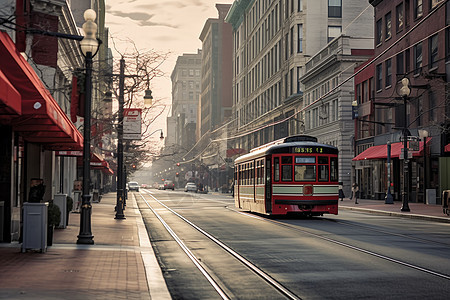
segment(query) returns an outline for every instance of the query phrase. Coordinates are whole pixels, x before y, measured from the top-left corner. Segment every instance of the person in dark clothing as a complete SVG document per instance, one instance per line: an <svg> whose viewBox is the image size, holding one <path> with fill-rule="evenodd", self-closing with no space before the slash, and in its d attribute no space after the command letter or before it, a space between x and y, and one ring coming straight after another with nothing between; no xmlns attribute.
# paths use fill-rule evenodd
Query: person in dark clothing
<svg viewBox="0 0 450 300"><path fill-rule="evenodd" d="M343 190L343 182L339 182L339 198L342 202L344 200L342 199L346 197L345 196Z"/></svg>

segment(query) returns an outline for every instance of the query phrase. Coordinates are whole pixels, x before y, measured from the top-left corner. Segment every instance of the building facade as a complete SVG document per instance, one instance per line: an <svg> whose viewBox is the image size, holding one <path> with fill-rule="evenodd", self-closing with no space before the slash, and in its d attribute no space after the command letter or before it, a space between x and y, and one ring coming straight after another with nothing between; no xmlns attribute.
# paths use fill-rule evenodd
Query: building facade
<svg viewBox="0 0 450 300"><path fill-rule="evenodd" d="M301 80L305 73L305 66L308 60L326 46L330 41L344 33L349 36L370 38L373 26L373 9L363 1L330 1L326 0L314 1L297 1L287 0L271 1L249 0L234 2L226 19L233 27L233 99L234 135L240 137L235 139L233 148L249 150L253 147L293 134L301 133L303 129L302 110L304 91ZM288 111L285 106L292 105L293 109Z"/></svg>
<svg viewBox="0 0 450 300"><path fill-rule="evenodd" d="M176 125L175 129L168 128L166 132L175 132L174 144L190 149L195 143L196 137L189 128L196 127L198 103L200 97L201 87L201 77L202 55L202 51L198 50L196 54L190 54L186 53L178 57L175 67L171 74L172 86L172 113L170 118L175 120L167 123L168 125L175 123ZM168 139L165 141L166 147L171 146Z"/></svg>
<svg viewBox="0 0 450 300"><path fill-rule="evenodd" d="M72 100L71 96L72 84L72 74L76 69L83 68L84 61L78 42L70 39L45 35L41 33L54 32L69 35L80 35L81 31L77 26L71 11L70 2L64 1L48 1L28 0L26 1L7 1L0 7L2 16L8 16L0 26L0 99L1 104L0 115L1 147L0 151L1 169L0 191L3 195L0 205L0 242L16 241L20 239L21 213L23 203L29 200L30 184L37 178L42 180L46 188L42 201L51 201L56 194L66 194L73 197L74 181L78 179L77 160L76 155L81 153L84 138L70 118Z"/></svg>
<svg viewBox="0 0 450 300"><path fill-rule="evenodd" d="M367 38L357 38L341 35L332 41L308 61L305 67L305 73L301 80L304 87L303 108L302 113L305 130L305 134L317 137L320 142L335 146L339 149L339 181L342 182L344 194L350 197L352 181L352 166L351 161L354 156L353 145L354 123L352 116L352 107L354 87L353 79L354 69L373 55L373 39Z"/></svg>
<svg viewBox="0 0 450 300"><path fill-rule="evenodd" d="M400 200L406 183L406 194L409 201L434 203L439 200L442 191L450 186L448 174L448 154L445 147L449 143L448 126L449 112L447 84L448 77L449 43L449 26L450 5L447 1L431 0L418 0L410 1L400 0L392 1L370 0L370 4L375 8L374 32L375 42L374 59L370 62L374 69L372 84L367 87L364 80L358 82L356 89L358 104L365 107L359 109L356 132L355 180L372 189L361 191L369 197L385 194L389 183L387 177L389 173L386 162L387 144L391 144L392 165L389 172L393 174L392 187L395 200ZM402 78L408 78L410 95L402 95L400 91ZM403 136L408 136L409 154L405 163L402 147ZM367 94L366 88L370 88L370 102L361 101L360 95ZM374 120L373 126L369 126L359 121L363 118ZM374 153L378 148L382 153Z"/></svg>

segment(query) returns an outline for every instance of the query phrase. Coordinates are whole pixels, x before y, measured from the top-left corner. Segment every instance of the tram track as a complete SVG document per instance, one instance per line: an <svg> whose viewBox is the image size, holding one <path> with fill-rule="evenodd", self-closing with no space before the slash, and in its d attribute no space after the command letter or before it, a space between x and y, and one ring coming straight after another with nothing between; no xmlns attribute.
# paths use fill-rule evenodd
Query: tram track
<svg viewBox="0 0 450 300"><path fill-rule="evenodd" d="M237 210L233 208L227 207L227 209L248 217L257 219L265 222L269 222L304 234L335 244L372 256L376 257L383 260L391 262L396 264L432 275L450 281L450 275L446 274L423 267L385 255L369 250L344 242L322 235L303 229L297 227L297 226L266 218L254 214L241 211ZM396 234L394 235L409 238L413 238L406 235ZM416 239L428 243L431 242L425 239ZM449 245L445 243L439 244L447 246ZM342 225L347 222L342 221Z"/></svg>
<svg viewBox="0 0 450 300"><path fill-rule="evenodd" d="M386 230L377 229L370 226L366 226L349 221L338 220L323 218L325 220L339 224L352 227L359 227L372 232L380 233L392 236L400 237L425 243L428 244L432 243L437 245L449 247L450 249L450 244L448 243L438 241L434 240L421 238L399 233L396 233Z"/></svg>
<svg viewBox="0 0 450 300"><path fill-rule="evenodd" d="M200 233L222 249L236 260L255 274L267 284L287 299L302 299L275 279L241 255L219 240L178 213L163 203L150 193L146 192L144 197L143 193L138 193L147 206L162 224L172 237L186 254L195 266L206 279L222 299L232 299L234 295L229 295L229 288L223 287L223 285L215 274L211 274L210 268L206 268L201 260L197 258L195 254L177 234L172 227L168 224L157 210L147 200L145 196L149 196L154 201Z"/></svg>

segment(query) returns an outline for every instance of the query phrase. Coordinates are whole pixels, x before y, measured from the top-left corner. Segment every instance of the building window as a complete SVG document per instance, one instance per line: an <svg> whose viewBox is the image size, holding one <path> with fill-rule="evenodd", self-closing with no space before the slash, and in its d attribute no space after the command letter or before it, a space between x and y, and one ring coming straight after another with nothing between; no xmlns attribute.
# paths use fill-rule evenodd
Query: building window
<svg viewBox="0 0 450 300"><path fill-rule="evenodd" d="M403 2L396 7L396 31L398 32L402 30L404 25L403 14Z"/></svg>
<svg viewBox="0 0 450 300"><path fill-rule="evenodd" d="M342 0L328 0L328 17L333 18L341 18L342 16Z"/></svg>
<svg viewBox="0 0 450 300"><path fill-rule="evenodd" d="M382 64L378 64L376 67L376 90L378 91L382 89Z"/></svg>
<svg viewBox="0 0 450 300"><path fill-rule="evenodd" d="M385 40L386 40L390 39L392 35L391 32L391 14L389 11L389 13L385 15Z"/></svg>
<svg viewBox="0 0 450 300"><path fill-rule="evenodd" d="M376 25L376 45L377 45L381 44L382 40L382 19L378 19L380 20L377 20Z"/></svg>
<svg viewBox="0 0 450 300"><path fill-rule="evenodd" d="M387 59L385 63L385 73L386 71L385 78L385 87L387 88L391 86L392 84L392 71L391 69L392 59Z"/></svg>
<svg viewBox="0 0 450 300"><path fill-rule="evenodd" d="M298 24L297 27L298 34L297 47L297 51L298 53L302 53L303 51L303 44L302 46L303 38L303 26L302 24Z"/></svg>
<svg viewBox="0 0 450 300"><path fill-rule="evenodd" d="M301 91L301 84L300 80L302 75L302 67L297 67L297 93L300 93Z"/></svg>
<svg viewBox="0 0 450 300"><path fill-rule="evenodd" d="M414 46L413 51L414 49L414 74L418 74L421 72L422 64L422 43L418 43L418 44Z"/></svg>
<svg viewBox="0 0 450 300"><path fill-rule="evenodd" d="M299 0L297 1L298 5L298 12L301 12L303 10L302 7L302 0Z"/></svg>
<svg viewBox="0 0 450 300"><path fill-rule="evenodd" d="M291 27L290 32L290 54L293 55L294 49L294 27Z"/></svg>
<svg viewBox="0 0 450 300"><path fill-rule="evenodd" d="M434 92L430 90L428 95L429 99L429 122L434 121L432 120L437 120L436 105L436 96Z"/></svg>
<svg viewBox="0 0 450 300"><path fill-rule="evenodd" d="M341 26L328 26L328 42L329 42L335 38L339 36L340 36L342 28Z"/></svg>
<svg viewBox="0 0 450 300"><path fill-rule="evenodd" d="M419 18L422 17L423 13L423 0L414 0L414 16L415 18Z"/></svg>
<svg viewBox="0 0 450 300"><path fill-rule="evenodd" d="M431 0L430 3L431 8L433 8L441 2L444 0Z"/></svg>
<svg viewBox="0 0 450 300"><path fill-rule="evenodd" d="M432 69L437 67L438 57L438 35L436 34L430 38L429 39L429 68Z"/></svg>
<svg viewBox="0 0 450 300"><path fill-rule="evenodd" d="M288 51L289 47L288 48L289 44L289 34L288 32L285 36L285 60L287 60L289 56L289 49Z"/></svg>
<svg viewBox="0 0 450 300"><path fill-rule="evenodd" d="M404 53L402 52L398 54L397 53L396 60L396 74L404 74Z"/></svg>
<svg viewBox="0 0 450 300"><path fill-rule="evenodd" d="M291 69L290 72L290 80L289 95L292 95L293 94L294 82L294 69Z"/></svg>
<svg viewBox="0 0 450 300"><path fill-rule="evenodd" d="M410 50L409 48L405 50L405 74L409 73L410 71Z"/></svg>

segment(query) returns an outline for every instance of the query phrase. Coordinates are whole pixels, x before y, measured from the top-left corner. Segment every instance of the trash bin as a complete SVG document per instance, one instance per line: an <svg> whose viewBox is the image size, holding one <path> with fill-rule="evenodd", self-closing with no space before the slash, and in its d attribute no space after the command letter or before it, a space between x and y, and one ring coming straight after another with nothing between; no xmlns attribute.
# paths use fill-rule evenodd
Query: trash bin
<svg viewBox="0 0 450 300"><path fill-rule="evenodd" d="M450 191L450 190L444 190L442 196L443 213L449 215L450 215L449 203Z"/></svg>
<svg viewBox="0 0 450 300"><path fill-rule="evenodd" d="M31 203L25 202L23 205L23 233L22 252L26 252L27 249L40 249L41 252L46 252L47 248L47 226L48 203Z"/></svg>

